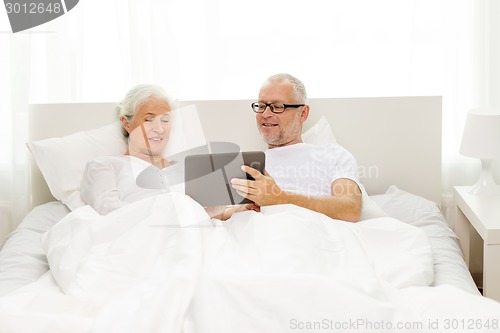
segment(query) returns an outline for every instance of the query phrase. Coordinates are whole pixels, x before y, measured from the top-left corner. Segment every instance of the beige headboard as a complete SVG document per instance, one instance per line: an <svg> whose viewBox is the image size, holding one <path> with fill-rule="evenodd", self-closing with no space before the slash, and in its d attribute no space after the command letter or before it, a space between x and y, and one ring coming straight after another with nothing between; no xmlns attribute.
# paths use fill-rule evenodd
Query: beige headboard
<svg viewBox="0 0 500 333"><path fill-rule="evenodd" d="M360 167L360 177L369 194L382 194L392 183L403 189L441 204L441 128L442 124L441 107L441 97L426 97L337 98L310 99L311 113L305 125L305 131L317 122L323 114L329 122L338 142L350 151L356 158ZM257 150L266 148L256 128L254 114L250 108L251 100L220 100L218 101L183 101L182 105L195 104L204 130L207 141L227 141L236 143L244 150ZM74 132L98 127L116 120L115 103L75 103L73 104L36 104L30 106L30 140L66 135ZM32 207L53 199L36 165L32 163L31 177Z"/></svg>

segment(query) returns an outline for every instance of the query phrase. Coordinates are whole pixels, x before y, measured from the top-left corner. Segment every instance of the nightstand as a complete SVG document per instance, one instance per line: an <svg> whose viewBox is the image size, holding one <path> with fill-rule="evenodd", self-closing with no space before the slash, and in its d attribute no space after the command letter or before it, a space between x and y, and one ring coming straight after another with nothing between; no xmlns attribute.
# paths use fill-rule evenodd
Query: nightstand
<svg viewBox="0 0 500 333"><path fill-rule="evenodd" d="M454 198L456 206L455 223L455 231L459 238L460 243L465 259L470 271L474 275L479 275L482 271L482 277L483 295L490 298L500 301L500 196L478 196L467 193L471 186L456 186L454 189Z"/></svg>

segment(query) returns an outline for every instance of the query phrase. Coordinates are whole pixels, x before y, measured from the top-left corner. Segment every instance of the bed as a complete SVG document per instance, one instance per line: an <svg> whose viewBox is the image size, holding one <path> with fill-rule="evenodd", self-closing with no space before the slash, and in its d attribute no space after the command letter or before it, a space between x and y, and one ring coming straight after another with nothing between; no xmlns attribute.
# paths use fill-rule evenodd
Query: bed
<svg viewBox="0 0 500 333"><path fill-rule="evenodd" d="M380 210L383 227L371 235L369 226L355 233L369 251L379 252L382 271L375 269L376 275L389 276L380 287L366 287L375 293L393 282L392 275L402 278L404 271L418 270L420 257L412 257L417 247L428 242L431 273L425 277L412 277L389 288L385 296L399 302L417 304L422 313L416 314L413 308L392 312L384 306L367 317L341 317L353 306L375 306L351 284L360 277L344 278L348 288L338 289L330 285L320 263L308 274L294 274L298 261L284 264L283 257L269 258L272 267L262 276L241 264L242 259L255 260L253 244L244 249L237 248L247 240L228 244L227 238L218 245L232 250L213 257L212 271L219 267L217 278L207 276L199 257L194 261L202 266L184 267L198 277L177 276L178 272L161 270L156 272L167 281L172 274L178 277L176 290L160 285L153 291L154 281L127 289L127 295L104 300L99 298L115 286L100 285L99 297L88 298L83 289L65 296L68 286L64 279L50 277L63 269L62 260L72 259L66 266L75 266L74 260L87 260L86 253L68 255L68 248L54 248L51 255L60 266L49 271L47 243L68 244L68 239L57 234L73 226L68 221L71 210L83 211L76 187L64 188L71 180L62 165L69 169L97 152L88 152L85 147L93 144L104 149L103 154L110 150L123 149L123 141L109 146L98 141L102 133L67 139L72 133L106 128L106 143L116 133L114 103L43 104L30 106L30 148L34 157L31 173L33 209L9 236L0 254L0 321L13 332L37 329L41 331L75 331L76 325L82 331L123 332L162 331L207 332L237 331L260 332L330 330L394 331L394 327L382 326L387 317L409 329L410 322L422 324L415 331L446 329L466 330L472 319L475 331L497 331L500 305L494 301L481 297L467 269L455 235L440 213L441 184L441 97L392 97L387 98L356 98L310 99L311 114L305 126L304 141L318 144L336 141L353 153L360 167L360 179L369 195L372 208ZM183 112L178 121L179 133L173 133L173 153L208 142L234 142L244 151L266 149L255 126L249 100L180 102ZM269 237L257 221L254 226L248 222L261 217L249 216L224 225L215 224L214 233L209 236L200 230L199 241L209 247L200 250L206 256L215 251L210 240L220 237L220 229L235 239L247 233ZM378 251L382 239L404 224L395 235L402 235L407 231L421 234L419 246L406 246L412 262ZM40 161L69 150L66 144L76 148L79 156L72 155L59 165ZM320 220L324 218L286 206L287 219L301 215ZM309 233L298 221L295 234L283 233L285 238ZM159 302L153 295L176 295L171 302ZM311 299L311 291L319 307L313 313L314 305L301 301ZM346 228L344 224L335 224L337 229L324 232L336 233ZM165 197L156 202L142 203L146 207L157 207ZM347 299L330 305L330 299L343 296ZM151 306L148 312L140 311L136 304ZM52 299L57 309L43 310ZM19 322L28 312L34 321ZM284 213L269 209L268 216ZM352 306L347 298L359 297ZM226 277L237 276L239 283ZM57 137L48 143L42 139ZM296 248L312 246L304 243ZM291 252L290 243L283 243ZM376 215L366 221L377 220ZM97 298L101 306L96 310ZM456 311L463 307L467 312ZM324 222L319 229L330 223Z"/></svg>

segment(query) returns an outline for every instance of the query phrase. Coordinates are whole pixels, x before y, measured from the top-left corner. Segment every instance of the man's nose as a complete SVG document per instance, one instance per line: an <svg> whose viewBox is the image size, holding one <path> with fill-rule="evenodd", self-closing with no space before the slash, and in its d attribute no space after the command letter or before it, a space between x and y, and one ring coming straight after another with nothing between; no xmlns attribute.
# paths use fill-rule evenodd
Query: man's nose
<svg viewBox="0 0 500 333"><path fill-rule="evenodd" d="M269 105L267 105L262 114L263 117L267 118L273 115L274 114L271 110L271 106Z"/></svg>

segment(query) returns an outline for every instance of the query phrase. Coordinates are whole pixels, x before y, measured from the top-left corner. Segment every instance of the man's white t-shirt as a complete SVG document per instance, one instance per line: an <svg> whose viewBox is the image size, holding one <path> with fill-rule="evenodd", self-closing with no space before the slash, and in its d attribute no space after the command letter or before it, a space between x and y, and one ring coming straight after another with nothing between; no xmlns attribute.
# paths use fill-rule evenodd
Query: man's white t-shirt
<svg viewBox="0 0 500 333"><path fill-rule="evenodd" d="M298 194L315 196L324 195L332 195L331 185L336 180L342 178L351 179L359 185L358 174L358 166L352 154L338 144L315 145L303 143L299 143L288 146L273 148L266 151L266 170L282 190Z"/></svg>

